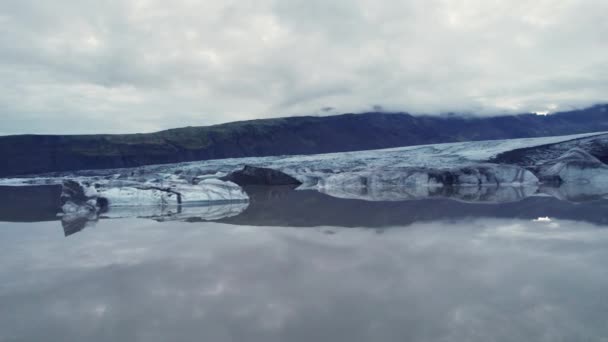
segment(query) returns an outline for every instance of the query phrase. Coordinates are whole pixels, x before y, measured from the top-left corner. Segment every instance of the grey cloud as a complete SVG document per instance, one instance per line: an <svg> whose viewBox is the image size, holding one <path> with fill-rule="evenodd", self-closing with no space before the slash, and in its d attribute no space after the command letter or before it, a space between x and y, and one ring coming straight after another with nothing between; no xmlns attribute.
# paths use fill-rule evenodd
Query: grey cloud
<svg viewBox="0 0 608 342"><path fill-rule="evenodd" d="M490 114L568 109L603 102L608 89L605 62L608 58L608 25L604 19L608 4L601 0L534 1L388 1L304 1L300 0L224 1L220 2L139 0L119 1L68 0L49 2L26 0L7 0L0 4L0 116L3 123L0 134L18 133L137 132L189 125L204 125L242 119L318 113L322 107L335 107L332 113L363 111L378 103L386 109L433 114L449 111Z"/></svg>

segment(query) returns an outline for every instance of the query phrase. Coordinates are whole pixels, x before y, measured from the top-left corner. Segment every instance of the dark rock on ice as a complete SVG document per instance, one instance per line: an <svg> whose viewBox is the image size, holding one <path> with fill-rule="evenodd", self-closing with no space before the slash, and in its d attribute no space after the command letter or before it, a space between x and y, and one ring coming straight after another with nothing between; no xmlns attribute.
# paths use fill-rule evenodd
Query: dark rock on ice
<svg viewBox="0 0 608 342"><path fill-rule="evenodd" d="M62 186L62 191L60 197L60 202L62 206L69 201L76 203L85 203L88 199L84 192L84 189L81 184L75 181L69 180L64 180Z"/></svg>
<svg viewBox="0 0 608 342"><path fill-rule="evenodd" d="M258 185L300 185L302 183L293 177L280 171L268 168L250 166L246 166L241 170L235 171L219 179L226 181L230 181L241 186Z"/></svg>

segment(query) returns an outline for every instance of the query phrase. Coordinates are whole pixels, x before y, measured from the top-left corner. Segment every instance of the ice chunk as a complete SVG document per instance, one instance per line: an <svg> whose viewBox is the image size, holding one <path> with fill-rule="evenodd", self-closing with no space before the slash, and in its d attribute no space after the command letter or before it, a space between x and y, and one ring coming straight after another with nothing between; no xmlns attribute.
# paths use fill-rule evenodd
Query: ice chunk
<svg viewBox="0 0 608 342"><path fill-rule="evenodd" d="M111 182L97 189L99 196L107 199L110 207L125 206L161 206L187 204L207 202L217 202L248 201L248 195L236 184L215 179L206 179L195 185L191 184L178 183L163 187L155 186L147 184L115 187Z"/></svg>
<svg viewBox="0 0 608 342"><path fill-rule="evenodd" d="M157 206L178 205L178 198L177 194L155 188L117 187L109 187L111 188L100 189L99 196L107 199L110 207L125 206Z"/></svg>
<svg viewBox="0 0 608 342"><path fill-rule="evenodd" d="M484 186L535 184L539 182L534 174L527 170L518 166L493 164L480 164L459 168L443 169L421 168L403 168L396 170L379 170L356 172L348 172L319 176L317 188L371 188L378 189L396 187L407 187L411 188L418 187L455 186L479 185Z"/></svg>
<svg viewBox="0 0 608 342"><path fill-rule="evenodd" d="M316 188L323 193L336 197L377 201L388 201L418 199L434 197L450 197L459 198L466 201L503 202L513 201L535 193L537 188L538 179L529 171L518 166L491 164L480 164L460 168L444 169L420 168L402 168L398 170L379 170L359 172L347 172L327 175L319 178Z"/></svg>
<svg viewBox="0 0 608 342"><path fill-rule="evenodd" d="M608 183L608 166L590 154L583 150L578 148L573 148L558 158L552 161L546 162L538 166L538 173L543 180L548 181L554 181L571 184L592 184L599 188Z"/></svg>
<svg viewBox="0 0 608 342"><path fill-rule="evenodd" d="M237 215L248 207L248 195L236 184L215 179L206 179L195 185L182 183L172 184L167 187L159 187L148 184L139 184L135 182L113 181L91 185L87 183L81 183L69 180L64 182L61 197L63 215L62 222L66 236L73 234L96 222L101 217L109 218L126 217L140 217L149 218L161 221L172 220L212 220Z"/></svg>

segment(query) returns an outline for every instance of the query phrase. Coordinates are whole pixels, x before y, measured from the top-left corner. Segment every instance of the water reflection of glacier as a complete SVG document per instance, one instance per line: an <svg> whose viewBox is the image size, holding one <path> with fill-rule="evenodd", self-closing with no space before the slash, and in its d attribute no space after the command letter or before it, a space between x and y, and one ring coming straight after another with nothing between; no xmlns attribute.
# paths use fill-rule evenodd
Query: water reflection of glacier
<svg viewBox="0 0 608 342"><path fill-rule="evenodd" d="M460 219L471 217L534 219L547 216L554 218L578 220L600 224L608 224L608 201L603 193L594 193L594 188L588 189L583 186L563 186L559 188L541 188L529 198L530 188L495 188L487 187L481 192L475 187L430 193L405 193L401 191L374 193L351 193L343 198L332 196L313 190L294 190L290 187L262 187L246 187L250 201L201 206L149 206L115 207L97 217L75 217L72 222L63 217L64 234L70 235L96 223L99 219L134 218L138 217L162 221L186 221L190 222L219 221L231 224L310 227L330 225L344 227L387 227L397 225L403 226L438 219ZM35 221L58 221L60 187L20 187L14 188L0 187L0 221L22 222Z"/></svg>
<svg viewBox="0 0 608 342"><path fill-rule="evenodd" d="M178 206L149 206L117 207L112 207L108 212L101 214L101 218L147 218L159 221L186 220L195 220L206 221L217 220L238 215L248 207L248 202L231 202L227 203L200 205Z"/></svg>
<svg viewBox="0 0 608 342"><path fill-rule="evenodd" d="M608 224L608 199L584 197L585 201L568 201L545 195L537 195L506 202L486 201L464 201L459 198L439 196L397 201L374 201L335 197L312 190L293 191L288 187L251 187L247 189L250 199L250 204L241 214L218 221L239 225L312 227L325 226L384 228L394 226L406 226L419 222L427 222L435 220L456 220L470 218L509 218L530 220L546 216L559 219L577 220L599 224Z"/></svg>
<svg viewBox="0 0 608 342"><path fill-rule="evenodd" d="M138 218L155 220L159 222L178 221L188 221L192 222L211 221L224 219L238 215L244 211L248 206L248 202L231 202L227 203L219 203L196 205L168 206L124 206L112 207L106 212L99 214L94 212L83 215L76 214L76 215L65 214L61 217L61 221L65 236L71 235L87 227L96 225L100 219Z"/></svg>
<svg viewBox="0 0 608 342"><path fill-rule="evenodd" d="M339 187L336 186L328 188L321 188L319 191L333 197L349 199L356 199L370 201L394 201L417 200L436 198L448 198L468 202L503 203L518 201L534 195L538 192L538 187L534 186L479 186L441 187L430 187L426 186L414 187L395 186L391 187Z"/></svg>

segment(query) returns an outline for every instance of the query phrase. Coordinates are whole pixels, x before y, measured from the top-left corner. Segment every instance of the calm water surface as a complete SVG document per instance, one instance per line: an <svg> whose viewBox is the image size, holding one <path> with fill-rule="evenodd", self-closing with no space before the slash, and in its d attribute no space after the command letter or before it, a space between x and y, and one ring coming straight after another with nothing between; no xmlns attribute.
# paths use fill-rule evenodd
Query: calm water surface
<svg viewBox="0 0 608 342"><path fill-rule="evenodd" d="M281 211L271 211L272 198L254 203L243 214L213 222L158 222L147 219L103 219L66 238L60 221L0 222L0 341L413 341L608 341L608 234L604 202L567 203L546 199L503 205L466 204L447 200L381 204L315 198L281 199Z"/></svg>

